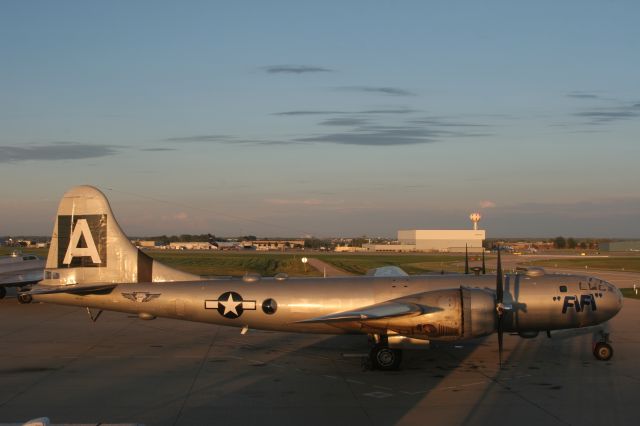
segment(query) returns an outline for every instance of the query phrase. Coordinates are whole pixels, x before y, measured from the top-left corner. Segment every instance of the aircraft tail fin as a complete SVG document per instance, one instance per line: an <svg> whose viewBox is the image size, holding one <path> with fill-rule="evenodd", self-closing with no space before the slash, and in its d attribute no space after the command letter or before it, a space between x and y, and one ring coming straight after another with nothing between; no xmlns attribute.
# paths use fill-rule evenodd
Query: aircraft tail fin
<svg viewBox="0 0 640 426"><path fill-rule="evenodd" d="M184 281L201 280L199 276L173 269L154 260L133 245L120 228L114 216L108 201L104 194L93 186L77 186L66 192L60 202L54 225L53 233L45 268L45 279L40 283L46 285L63 285L93 283L121 283Z"/></svg>

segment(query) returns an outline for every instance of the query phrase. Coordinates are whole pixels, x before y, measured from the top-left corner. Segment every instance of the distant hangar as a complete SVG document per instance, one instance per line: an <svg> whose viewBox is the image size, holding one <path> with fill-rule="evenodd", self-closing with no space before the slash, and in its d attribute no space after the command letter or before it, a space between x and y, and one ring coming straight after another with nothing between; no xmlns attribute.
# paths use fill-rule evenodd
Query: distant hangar
<svg viewBox="0 0 640 426"><path fill-rule="evenodd" d="M466 247L471 254L475 252L480 253L483 249L483 242L486 236L485 230L398 230L398 244L364 244L363 247L369 251L384 252L464 252Z"/></svg>
<svg viewBox="0 0 640 426"><path fill-rule="evenodd" d="M599 243L599 249L602 251L618 252L625 251L640 251L640 240L635 240L633 241L630 240L626 241L619 241L605 242Z"/></svg>
<svg viewBox="0 0 640 426"><path fill-rule="evenodd" d="M481 217L479 213L472 213L469 217L473 224L473 229L469 230L399 230L397 236L398 244L364 244L363 246L367 251L386 252L465 252L466 249L471 253L479 253L483 251L483 242L486 236L486 231L477 228Z"/></svg>

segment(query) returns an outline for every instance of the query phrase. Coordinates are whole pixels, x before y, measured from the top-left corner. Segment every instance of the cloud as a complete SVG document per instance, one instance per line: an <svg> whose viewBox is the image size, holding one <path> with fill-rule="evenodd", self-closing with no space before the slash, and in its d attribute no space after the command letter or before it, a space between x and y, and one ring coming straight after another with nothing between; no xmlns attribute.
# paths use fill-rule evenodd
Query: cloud
<svg viewBox="0 0 640 426"><path fill-rule="evenodd" d="M575 113L574 116L587 120L587 123L597 125L610 123L615 121L631 119L640 117L640 108L635 104L633 105L594 109Z"/></svg>
<svg viewBox="0 0 640 426"><path fill-rule="evenodd" d="M348 145L387 146L407 145L422 144L436 142L436 138L440 132L412 127L391 127L387 128L374 126L370 127L363 127L351 132L335 133L296 139L299 142L324 142Z"/></svg>
<svg viewBox="0 0 640 426"><path fill-rule="evenodd" d="M198 135L183 137L174 137L163 139L167 142L226 142L234 138L227 135L213 134L210 135Z"/></svg>
<svg viewBox="0 0 640 426"><path fill-rule="evenodd" d="M480 208L487 209L494 208L496 207L496 203L492 201L488 200L484 200L479 203Z"/></svg>
<svg viewBox="0 0 640 426"><path fill-rule="evenodd" d="M272 113L272 115L283 116L288 116L309 115L325 115L342 114L346 114L349 112L339 111L315 110L295 110L293 111L288 111Z"/></svg>
<svg viewBox="0 0 640 426"><path fill-rule="evenodd" d="M0 146L0 163L10 163L26 161L46 161L69 160L95 158L116 155L119 147L115 145L95 145L70 142L54 142L44 145L8 146Z"/></svg>
<svg viewBox="0 0 640 426"><path fill-rule="evenodd" d="M441 127L491 127L486 124L481 124L468 122L456 121L450 121L450 118L444 117L432 116L434 117L427 117L418 119L410 120L409 123L418 124L425 124L430 126Z"/></svg>
<svg viewBox="0 0 640 426"><path fill-rule="evenodd" d="M273 65L271 66L267 66L262 68L268 73L273 74L283 73L281 74L301 74L306 73L329 72L333 72L333 70L326 68L317 66L301 65Z"/></svg>
<svg viewBox="0 0 640 426"><path fill-rule="evenodd" d="M272 205L277 205L281 206L292 205L315 206L323 205L328 203L318 199L281 199L277 198L275 199L265 199L265 203Z"/></svg>
<svg viewBox="0 0 640 426"><path fill-rule="evenodd" d="M320 125L337 126L353 126L364 125L369 121L365 119L353 117L354 118L344 117L337 117L333 118L330 118L319 123Z"/></svg>
<svg viewBox="0 0 640 426"><path fill-rule="evenodd" d="M600 96L593 93L577 91L576 91L565 94L567 97L577 99L600 99Z"/></svg>
<svg viewBox="0 0 640 426"><path fill-rule="evenodd" d="M346 91L350 91L382 94L392 96L416 96L416 94L403 89L391 87L360 86L345 86L341 87L337 87L336 90Z"/></svg>
<svg viewBox="0 0 640 426"><path fill-rule="evenodd" d="M407 114L411 113L418 112L418 110L407 108L391 108L387 109L377 109L360 111L357 113L362 114Z"/></svg>
<svg viewBox="0 0 640 426"><path fill-rule="evenodd" d="M171 151L175 151L175 149L171 148L143 148L145 149L141 149L141 151L150 152L158 152Z"/></svg>
<svg viewBox="0 0 640 426"><path fill-rule="evenodd" d="M189 215L185 212L179 212L174 215L173 214L173 219L181 221L185 221L185 220L189 219Z"/></svg>
<svg viewBox="0 0 640 426"><path fill-rule="evenodd" d="M406 114L418 112L418 110L402 107L400 108L376 109L357 111L322 110L295 110L272 113L272 115L281 116L315 115L332 115L355 114Z"/></svg>

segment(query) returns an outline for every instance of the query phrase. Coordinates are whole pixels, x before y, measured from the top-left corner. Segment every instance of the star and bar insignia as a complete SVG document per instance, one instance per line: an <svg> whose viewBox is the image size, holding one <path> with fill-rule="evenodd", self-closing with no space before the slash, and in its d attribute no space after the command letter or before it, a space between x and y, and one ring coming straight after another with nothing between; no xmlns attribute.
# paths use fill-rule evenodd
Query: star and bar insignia
<svg viewBox="0 0 640 426"><path fill-rule="evenodd" d="M234 319L240 317L245 310L256 310L256 300L243 300L242 296L235 292L225 292L216 300L205 300L205 309L216 309L220 315L230 319Z"/></svg>

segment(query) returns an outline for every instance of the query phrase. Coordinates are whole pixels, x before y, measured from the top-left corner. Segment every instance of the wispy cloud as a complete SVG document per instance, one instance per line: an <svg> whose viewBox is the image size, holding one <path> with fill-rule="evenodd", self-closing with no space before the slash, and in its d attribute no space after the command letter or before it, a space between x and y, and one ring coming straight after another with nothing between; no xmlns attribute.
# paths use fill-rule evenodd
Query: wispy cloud
<svg viewBox="0 0 640 426"><path fill-rule="evenodd" d="M305 65L274 65L261 68L271 74L301 74L308 73L329 72L333 72L333 70L324 67Z"/></svg>
<svg viewBox="0 0 640 426"><path fill-rule="evenodd" d="M381 94L392 96L416 96L416 94L401 88L389 87L363 86L344 86L340 87L337 87L336 90L345 91L359 92Z"/></svg>
<svg viewBox="0 0 640 426"><path fill-rule="evenodd" d="M407 108L390 108L386 109L375 109L359 111L358 114L408 114L412 113L419 112L418 110Z"/></svg>
<svg viewBox="0 0 640 426"><path fill-rule="evenodd" d="M492 201L488 200L484 200L479 202L479 207L483 209L487 209L494 208L496 207L496 203Z"/></svg>
<svg viewBox="0 0 640 426"><path fill-rule="evenodd" d="M427 125L435 127L463 128L466 127L481 128L492 127L490 125L469 122L457 121L453 120L449 117L443 117L433 116L429 117L414 119L409 121L409 123Z"/></svg>
<svg viewBox="0 0 640 426"><path fill-rule="evenodd" d="M283 116L295 116L316 115L331 115L342 114L346 114L349 112L342 111L320 110L294 110L292 111L288 111L272 113L272 115Z"/></svg>
<svg viewBox="0 0 640 426"><path fill-rule="evenodd" d="M578 91L574 91L566 94L567 97L577 99L601 99L599 95L593 93L587 92Z"/></svg>
<svg viewBox="0 0 640 426"><path fill-rule="evenodd" d="M283 206L282 205L293 205L314 206L319 206L328 203L324 201L319 199L291 199L275 198L270 199L263 200L266 204Z"/></svg>
<svg viewBox="0 0 640 426"><path fill-rule="evenodd" d="M209 135L198 135L183 137L172 137L164 139L164 141L169 142L187 142L185 143L194 142L226 142L234 138L228 135L214 134Z"/></svg>
<svg viewBox="0 0 640 426"><path fill-rule="evenodd" d="M141 151L150 152L158 152L171 151L175 151L175 149L171 148L161 148L157 147L159 148L147 148L141 149Z"/></svg>
<svg viewBox="0 0 640 426"><path fill-rule="evenodd" d="M17 146L0 146L0 163L10 163L26 161L48 161L71 160L94 158L110 156L117 154L120 147L115 145L96 145L71 142L53 142L48 144L44 144Z"/></svg>
<svg viewBox="0 0 640 426"><path fill-rule="evenodd" d="M281 116L293 116L316 115L332 115L355 114L408 114L418 112L418 110L402 107L397 108L389 108L373 109L357 111L324 110L295 110L272 113L272 115Z"/></svg>
<svg viewBox="0 0 640 426"><path fill-rule="evenodd" d="M623 120L632 119L640 117L640 104L633 104L629 105L625 105L605 108L596 108L575 113L574 116L587 120L588 124L595 124L593 125L605 124L616 121Z"/></svg>
<svg viewBox="0 0 640 426"><path fill-rule="evenodd" d="M351 117L333 117L335 118L330 118L319 123L320 125L337 126L357 126L366 124L369 121L363 118Z"/></svg>
<svg viewBox="0 0 640 426"><path fill-rule="evenodd" d="M369 127L361 128L356 131L320 135L296 139L299 142L320 142L350 145L383 146L412 145L430 143L435 142L439 132L413 127L398 127L389 128L381 128Z"/></svg>

